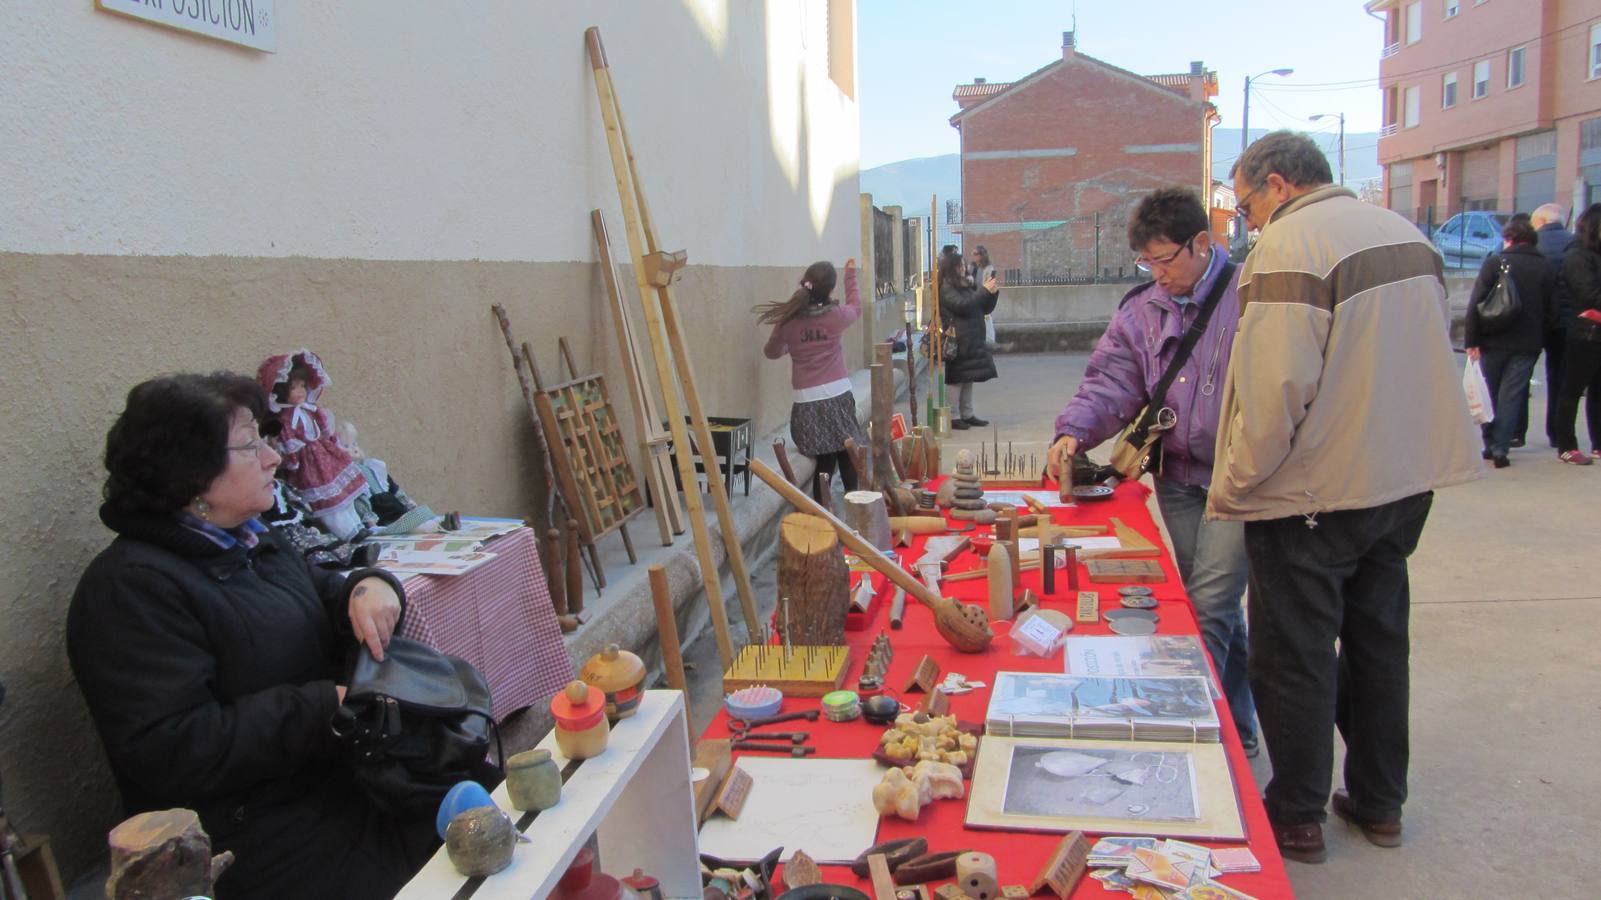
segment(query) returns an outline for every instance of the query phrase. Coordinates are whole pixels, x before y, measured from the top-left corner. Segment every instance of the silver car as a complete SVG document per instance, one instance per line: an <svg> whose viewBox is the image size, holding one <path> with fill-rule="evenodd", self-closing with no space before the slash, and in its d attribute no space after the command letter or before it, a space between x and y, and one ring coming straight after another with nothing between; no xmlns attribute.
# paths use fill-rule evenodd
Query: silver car
<svg viewBox="0 0 1601 900"><path fill-rule="evenodd" d="M1478 268L1486 256L1501 251L1503 242L1502 231L1510 216L1504 213L1481 211L1470 211L1456 214L1450 218L1433 233L1432 241L1444 258L1446 267Z"/></svg>

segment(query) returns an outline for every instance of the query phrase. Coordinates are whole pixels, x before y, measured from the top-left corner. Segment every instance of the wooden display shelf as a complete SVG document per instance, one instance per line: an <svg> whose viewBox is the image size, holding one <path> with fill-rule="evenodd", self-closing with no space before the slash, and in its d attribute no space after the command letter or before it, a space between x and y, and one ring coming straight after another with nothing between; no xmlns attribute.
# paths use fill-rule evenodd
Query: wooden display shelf
<svg viewBox="0 0 1601 900"><path fill-rule="evenodd" d="M724 694L748 687L763 685L778 689L787 697L819 697L838 689L843 685L850 661L850 648L846 646L794 646L787 648L776 645L748 645L741 650L733 664L723 675Z"/></svg>
<svg viewBox="0 0 1601 900"><path fill-rule="evenodd" d="M691 783L687 714L681 692L670 690L645 691L635 715L616 723L602 755L582 761L564 785L559 804L538 814L524 832L532 841L517 844L511 866L472 889L452 865L442 848L397 896L397 900L519 900L548 896L591 834L598 833L601 870L620 878L639 867L657 879L666 898L701 898L702 888L699 871L696 814ZM495 802L515 820L523 814L513 809L504 783L493 792ZM557 764L565 769L569 762L561 753L551 733L537 746L550 751Z"/></svg>

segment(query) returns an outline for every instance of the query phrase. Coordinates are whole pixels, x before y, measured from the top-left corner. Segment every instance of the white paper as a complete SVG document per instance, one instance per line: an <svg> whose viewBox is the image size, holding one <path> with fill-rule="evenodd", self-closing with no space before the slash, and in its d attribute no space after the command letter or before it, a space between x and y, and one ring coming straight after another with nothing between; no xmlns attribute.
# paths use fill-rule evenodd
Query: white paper
<svg viewBox="0 0 1601 900"><path fill-rule="evenodd" d="M1088 537L1065 538L1059 541L1059 546L1068 546L1083 550L1097 551L1121 549L1122 545L1116 536L1092 536ZM1019 538L1018 543L1019 553L1035 553L1039 551L1039 538ZM1061 568L1065 566L1065 556L1058 553L1056 567Z"/></svg>
<svg viewBox="0 0 1601 900"><path fill-rule="evenodd" d="M821 864L848 864L874 843L880 818L872 804L872 791L888 770L871 759L801 759L744 755L735 764L752 776L753 782L739 819L734 821L718 811L710 815L698 834L701 853L732 861L756 861L779 845L786 848L786 854L801 849Z"/></svg>
<svg viewBox="0 0 1601 900"><path fill-rule="evenodd" d="M984 495L985 503L1008 503L1015 506L1024 507L1028 505L1023 498L1027 496L1049 507L1058 507L1065 506L1057 490L985 490Z"/></svg>
<svg viewBox="0 0 1601 900"><path fill-rule="evenodd" d="M489 552L462 552L458 553L415 551L400 549L387 549L375 564L379 567L397 574L461 575L493 559L497 554Z"/></svg>

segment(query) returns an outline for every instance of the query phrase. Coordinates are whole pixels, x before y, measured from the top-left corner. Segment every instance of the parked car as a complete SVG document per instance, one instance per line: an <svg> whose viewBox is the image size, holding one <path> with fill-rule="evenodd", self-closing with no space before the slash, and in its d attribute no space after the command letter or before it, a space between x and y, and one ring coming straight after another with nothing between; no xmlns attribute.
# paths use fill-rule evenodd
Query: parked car
<svg viewBox="0 0 1601 900"><path fill-rule="evenodd" d="M1432 236L1433 243L1442 255L1447 267L1478 268L1486 256L1502 250L1502 230L1511 215L1505 213L1482 211L1470 211L1456 214L1439 227Z"/></svg>

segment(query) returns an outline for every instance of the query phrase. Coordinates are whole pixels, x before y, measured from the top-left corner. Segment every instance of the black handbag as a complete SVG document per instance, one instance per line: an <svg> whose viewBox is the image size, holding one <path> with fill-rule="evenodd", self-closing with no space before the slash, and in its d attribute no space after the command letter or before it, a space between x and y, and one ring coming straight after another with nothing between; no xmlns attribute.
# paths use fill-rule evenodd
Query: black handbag
<svg viewBox="0 0 1601 900"><path fill-rule="evenodd" d="M499 734L491 715L490 691L482 675L467 661L441 653L424 643L393 636L380 663L363 647L355 648L345 699L333 718L333 731L343 744L357 783L380 810L393 815L405 816L435 812L450 788L463 780L475 780L491 791L504 775L488 758L492 733L500 760Z"/></svg>
<svg viewBox="0 0 1601 900"><path fill-rule="evenodd" d="M1523 306L1512 278L1508 261L1503 258L1500 263L1499 276L1496 284L1476 305L1478 320L1478 331L1482 334L1494 334L1504 332L1513 327L1522 314Z"/></svg>

